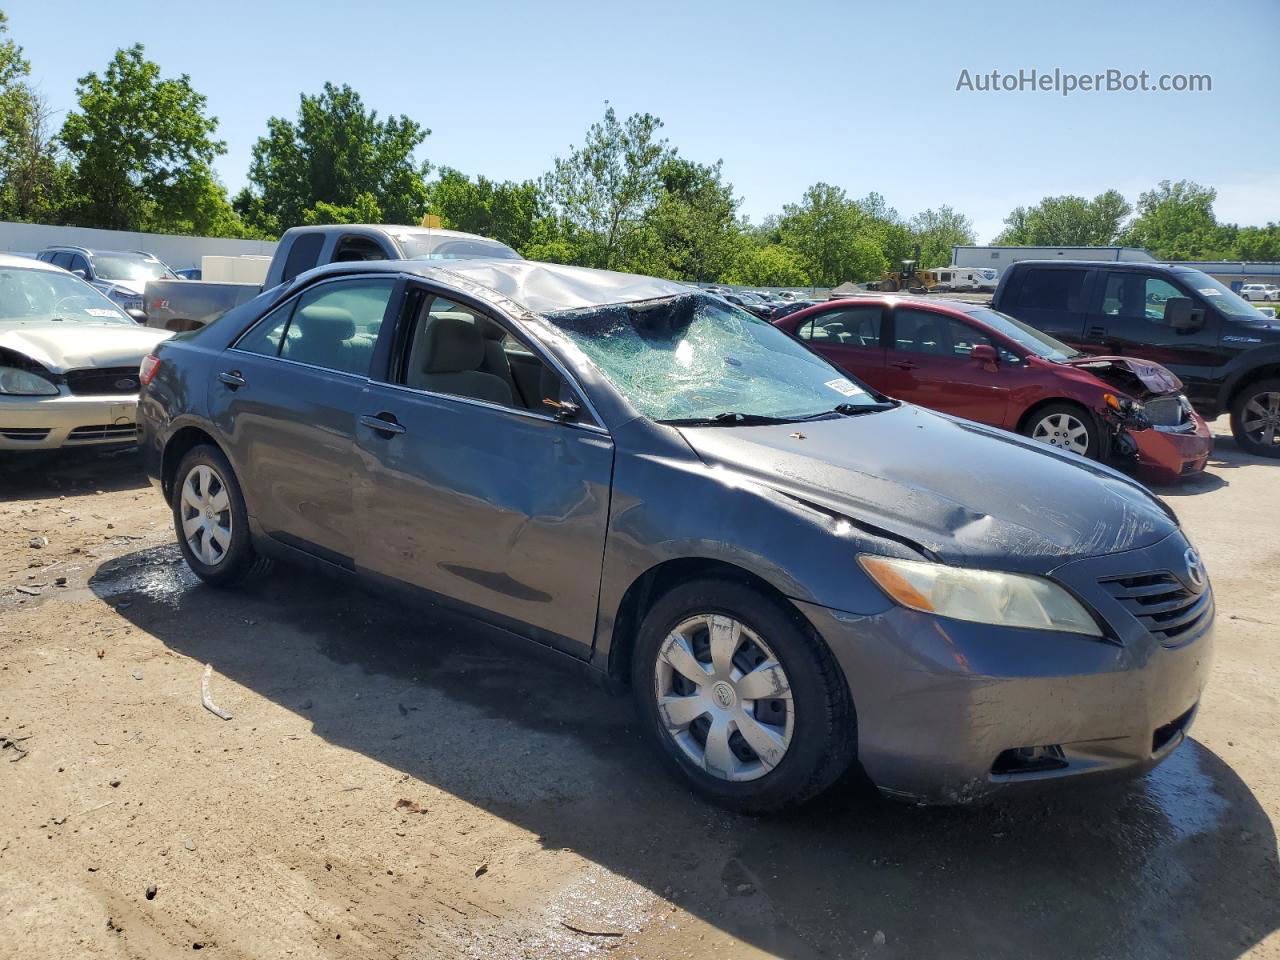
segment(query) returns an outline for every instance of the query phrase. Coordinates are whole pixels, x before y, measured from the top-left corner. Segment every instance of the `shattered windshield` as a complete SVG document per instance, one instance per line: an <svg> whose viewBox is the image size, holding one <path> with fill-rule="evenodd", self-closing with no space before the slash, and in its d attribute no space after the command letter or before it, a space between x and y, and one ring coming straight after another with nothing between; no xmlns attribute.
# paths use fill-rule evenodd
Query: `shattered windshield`
<svg viewBox="0 0 1280 960"><path fill-rule="evenodd" d="M705 294L689 294L635 303L584 308L545 315L579 347L613 385L645 416L658 421L700 421L732 414L748 418L802 419L831 411L837 406L877 408L881 400L780 330L738 308Z"/></svg>

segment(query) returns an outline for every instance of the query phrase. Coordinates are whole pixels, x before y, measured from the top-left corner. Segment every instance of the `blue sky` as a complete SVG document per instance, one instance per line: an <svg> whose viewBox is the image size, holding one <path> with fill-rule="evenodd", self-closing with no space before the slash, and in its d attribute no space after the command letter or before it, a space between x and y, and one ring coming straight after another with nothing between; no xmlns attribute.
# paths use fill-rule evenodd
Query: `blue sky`
<svg viewBox="0 0 1280 960"><path fill-rule="evenodd" d="M421 157L499 179L537 177L601 115L607 98L621 114L647 110L665 120L664 132L685 156L708 163L719 158L753 220L778 210L816 180L836 183L855 196L878 190L904 215L948 202L973 218L981 241L993 237L1010 208L1061 192L1089 195L1114 186L1131 200L1161 179L1191 178L1219 189L1218 217L1248 224L1280 219L1280 1L1074 0L1053 4L1016 2L865 4L853 0L618 4L548 0L541 3L239 2L208 4L0 0L33 66L33 78L57 114L73 107L76 78L103 68L116 48L141 41L166 76L186 72L208 100L228 149L217 170L232 191L243 185L251 148L271 115L295 116L299 92L317 92L325 80L350 84L380 113L406 113L432 129ZM1214 89L1204 93L957 93L961 69L974 73L1040 71L1210 74Z"/></svg>

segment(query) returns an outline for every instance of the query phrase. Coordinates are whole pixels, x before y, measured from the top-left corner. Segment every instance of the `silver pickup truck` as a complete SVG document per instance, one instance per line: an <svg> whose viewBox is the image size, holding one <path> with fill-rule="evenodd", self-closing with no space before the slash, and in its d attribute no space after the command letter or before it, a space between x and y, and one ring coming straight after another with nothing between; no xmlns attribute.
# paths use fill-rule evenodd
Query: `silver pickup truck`
<svg viewBox="0 0 1280 960"><path fill-rule="evenodd" d="M143 295L148 326L174 331L197 329L260 293L317 266L335 262L399 259L521 259L519 254L505 244L477 235L438 228L388 225L329 225L291 228L280 239L262 285L176 279L148 281Z"/></svg>

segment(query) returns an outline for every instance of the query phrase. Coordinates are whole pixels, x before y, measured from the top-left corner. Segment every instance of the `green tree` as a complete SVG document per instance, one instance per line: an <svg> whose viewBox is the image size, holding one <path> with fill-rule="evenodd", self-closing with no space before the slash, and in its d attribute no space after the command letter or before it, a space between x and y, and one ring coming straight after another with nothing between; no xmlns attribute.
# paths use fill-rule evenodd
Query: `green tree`
<svg viewBox="0 0 1280 960"><path fill-rule="evenodd" d="M952 246L957 245L968 245L975 241L971 220L946 204L936 210L927 209L911 218L910 226L914 241L920 245L920 267L927 268L950 265L952 261Z"/></svg>
<svg viewBox="0 0 1280 960"><path fill-rule="evenodd" d="M301 95L297 121L274 117L268 121L268 133L254 144L248 178L251 186L236 196L234 207L250 224L273 235L300 224L372 211L367 196L387 223L418 224L429 203L425 178L430 165L416 162L413 154L431 132L403 114L379 121L377 111L366 110L360 95L349 87L326 83L318 96Z"/></svg>
<svg viewBox="0 0 1280 960"><path fill-rule="evenodd" d="M721 163L702 165L673 155L666 160L659 173L660 187L657 200L634 235L634 248L628 251L627 266L633 270L681 280L709 282L720 278L740 257L745 242L735 216L738 204L732 185L723 180Z"/></svg>
<svg viewBox="0 0 1280 960"><path fill-rule="evenodd" d="M808 286L811 281L802 255L794 249L776 243L762 246L748 246L742 252L737 263L721 278L725 282L750 286L771 286L775 287Z"/></svg>
<svg viewBox="0 0 1280 960"><path fill-rule="evenodd" d="M1206 259L1225 256L1229 251L1230 237L1218 223L1212 207L1217 195L1214 189L1186 180L1174 182L1164 180L1154 189L1141 194L1137 204L1137 216L1122 235L1121 241L1124 245L1143 247L1161 260Z"/></svg>
<svg viewBox="0 0 1280 960"><path fill-rule="evenodd" d="M824 183L819 183L809 187L800 203L785 205L779 224L779 231L784 245L796 250L804 260L813 283L822 286L833 286L849 280L864 280L883 274L887 263L876 233L876 222L855 202L848 199L843 189Z"/></svg>
<svg viewBox="0 0 1280 960"><path fill-rule="evenodd" d="M74 195L75 219L82 225L114 229L169 232L178 229L202 232L225 220L230 210L211 199L219 191L211 167L214 158L226 151L224 142L213 139L218 121L205 114L206 98L192 89L188 75L162 80L159 66L146 58L141 44L117 51L103 75L92 72L79 79L77 90L79 110L68 113L60 137L75 163L70 185Z"/></svg>
<svg viewBox="0 0 1280 960"><path fill-rule="evenodd" d="M50 111L27 79L31 68L21 48L13 39L0 40L0 220L56 222L62 217L69 168L49 127ZM7 34L7 17L0 10L0 39Z"/></svg>
<svg viewBox="0 0 1280 960"><path fill-rule="evenodd" d="M1108 190L1092 199L1069 195L1047 197L1032 207L1016 207L1005 220L1006 228L996 239L995 243L1003 245L1060 246L1105 246L1115 244L1123 222L1133 209L1118 191Z"/></svg>
<svg viewBox="0 0 1280 960"><path fill-rule="evenodd" d="M615 269L635 246L635 235L658 200L662 184L661 172L667 160L675 154L665 139L656 137L663 121L650 114L634 114L620 122L610 105L602 122L591 124L582 148L573 148L566 158L554 158L553 169L542 179L543 190L559 218L577 237L576 245L584 265Z"/></svg>
<svg viewBox="0 0 1280 960"><path fill-rule="evenodd" d="M1228 259L1259 261L1280 261L1280 224L1270 223L1263 227L1232 227L1231 252Z"/></svg>
<svg viewBox="0 0 1280 960"><path fill-rule="evenodd" d="M522 252L532 243L543 205L538 183L528 180L518 183L511 181L496 182L479 175L474 181L458 170L446 167L441 169L437 180L429 186L430 210L441 217L444 226L497 239Z"/></svg>

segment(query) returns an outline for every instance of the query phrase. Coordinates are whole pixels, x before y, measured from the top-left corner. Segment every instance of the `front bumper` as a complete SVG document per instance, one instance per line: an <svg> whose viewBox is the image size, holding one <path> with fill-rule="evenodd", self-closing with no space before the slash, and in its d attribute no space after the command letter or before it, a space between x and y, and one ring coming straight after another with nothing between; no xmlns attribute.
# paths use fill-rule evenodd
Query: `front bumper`
<svg viewBox="0 0 1280 960"><path fill-rule="evenodd" d="M930 803L963 803L995 794L1079 781L1136 776L1150 769L1177 747L1192 722L1211 664L1212 597L1204 597L1194 627L1172 639L1152 632L1098 581L1182 571L1187 542L1177 533L1151 548L1066 564L1053 575L1099 613L1114 635L1105 640L1067 633L994 627L941 618L896 607L876 616L860 616L804 603L797 604L829 644L848 679L856 713L859 760L881 792ZM1010 769L1006 759L1021 748L1053 748L1054 762Z"/></svg>
<svg viewBox="0 0 1280 960"><path fill-rule="evenodd" d="M1169 480L1202 472L1214 445L1211 432L1203 418L1194 413L1192 420L1184 427L1152 427L1148 429L1129 432L1138 449L1138 471L1152 479Z"/></svg>
<svg viewBox="0 0 1280 960"><path fill-rule="evenodd" d="M136 441L136 396L95 396L63 394L55 396L39 397L0 397L0 451L47 450L76 447L130 444Z"/></svg>

